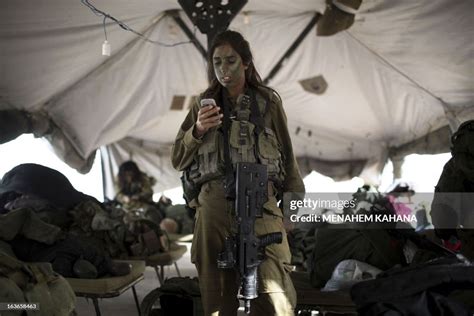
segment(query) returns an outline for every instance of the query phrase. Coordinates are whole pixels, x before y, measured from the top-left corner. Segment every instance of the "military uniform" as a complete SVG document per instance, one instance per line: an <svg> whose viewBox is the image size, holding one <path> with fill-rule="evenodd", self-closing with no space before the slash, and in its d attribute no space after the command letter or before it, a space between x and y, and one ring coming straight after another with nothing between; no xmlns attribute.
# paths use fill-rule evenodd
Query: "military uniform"
<svg viewBox="0 0 474 316"><path fill-rule="evenodd" d="M145 208L151 203L153 203L153 185L157 182L154 178L142 173L139 181L134 181L129 184L128 191L131 193L125 193L123 188L118 188L118 192L115 199L121 203L125 207L132 210L141 208Z"/></svg>
<svg viewBox="0 0 474 316"><path fill-rule="evenodd" d="M254 94L264 126L254 138L255 125L250 122L249 117L250 110L230 99L232 120L229 130L229 150L232 163L241 162L259 162L267 165L269 177L269 198L264 207L263 218L256 219L255 226L256 236L276 232L284 233L282 244L273 244L266 247L266 258L258 269L259 297L251 302L251 315L292 315L296 302L296 293L289 276L291 256L283 224L283 213L277 205L276 191L293 192L304 192L304 186L294 157L285 114L279 97L271 89L261 88ZM181 126L172 150L172 165L179 170L189 169L191 180L201 186L200 195L189 204L196 209L196 221L191 254L198 271L203 304L206 315L236 315L239 304L237 298L238 276L234 270L217 269L217 256L224 248L224 238L235 232L234 202L226 200L224 186L225 171L223 136L219 127L212 128L200 139L195 138L192 133L200 109L198 99Z"/></svg>
<svg viewBox="0 0 474 316"><path fill-rule="evenodd" d="M155 178L149 176L144 173L141 173L139 180L130 182L127 189L123 188L118 188L118 192L115 198L117 201L121 203L126 213L125 223L128 223L134 220L143 218L148 219L159 225L165 216L165 207L153 201L153 186L156 182Z"/></svg>

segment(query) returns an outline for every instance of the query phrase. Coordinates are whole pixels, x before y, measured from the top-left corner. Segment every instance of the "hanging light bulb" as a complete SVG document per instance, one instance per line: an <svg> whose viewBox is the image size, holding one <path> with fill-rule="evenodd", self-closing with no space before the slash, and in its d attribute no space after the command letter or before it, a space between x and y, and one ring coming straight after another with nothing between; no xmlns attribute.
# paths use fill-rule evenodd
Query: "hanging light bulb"
<svg viewBox="0 0 474 316"><path fill-rule="evenodd" d="M105 39L102 45L102 55L105 56L110 56L111 52L111 47L108 41L107 40L106 23L105 25L107 17L105 16L104 15L103 23L103 27L104 31Z"/></svg>
<svg viewBox="0 0 474 316"><path fill-rule="evenodd" d="M110 56L111 54L111 47L108 41L106 40L105 40L102 45L102 55L105 56Z"/></svg>
<svg viewBox="0 0 474 316"><path fill-rule="evenodd" d="M249 25L250 23L250 19L249 15L247 11L246 11L244 12L243 13L243 22L245 25Z"/></svg>

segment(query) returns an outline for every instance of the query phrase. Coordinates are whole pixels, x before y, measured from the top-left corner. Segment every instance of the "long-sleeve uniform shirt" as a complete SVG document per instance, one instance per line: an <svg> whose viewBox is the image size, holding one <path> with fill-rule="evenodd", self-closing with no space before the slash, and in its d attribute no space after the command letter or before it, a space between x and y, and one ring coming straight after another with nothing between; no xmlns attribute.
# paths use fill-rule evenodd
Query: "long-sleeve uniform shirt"
<svg viewBox="0 0 474 316"><path fill-rule="evenodd" d="M270 102L268 102L266 112L264 115L265 127L270 128L275 134L279 143L284 165L285 173L285 177L282 188L283 192L304 192L304 186L294 155L287 125L287 118L282 106L281 99L271 91L263 88L260 93L266 93L270 98ZM198 99L182 124L172 149L171 161L174 168L181 171L188 167L192 162L202 141L193 136L193 132L200 108L199 103Z"/></svg>

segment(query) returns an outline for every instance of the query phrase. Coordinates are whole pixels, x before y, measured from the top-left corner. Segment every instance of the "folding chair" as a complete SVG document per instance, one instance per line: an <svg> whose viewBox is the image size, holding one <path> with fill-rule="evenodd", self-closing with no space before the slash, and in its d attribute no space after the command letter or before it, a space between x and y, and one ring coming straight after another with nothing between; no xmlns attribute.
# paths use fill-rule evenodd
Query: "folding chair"
<svg viewBox="0 0 474 316"><path fill-rule="evenodd" d="M177 262L184 254L188 248L184 245L179 245L171 241L169 249L167 252L158 253L142 259L146 261L146 266L150 266L154 268L161 286L164 282L165 276L164 267L167 266L174 265L176 270L179 277L182 277L178 267Z"/></svg>

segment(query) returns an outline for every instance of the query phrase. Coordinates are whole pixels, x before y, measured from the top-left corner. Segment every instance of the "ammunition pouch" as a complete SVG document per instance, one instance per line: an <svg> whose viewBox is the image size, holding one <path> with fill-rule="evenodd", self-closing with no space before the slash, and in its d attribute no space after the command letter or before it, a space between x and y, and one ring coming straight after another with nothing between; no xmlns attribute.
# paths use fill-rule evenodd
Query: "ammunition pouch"
<svg viewBox="0 0 474 316"><path fill-rule="evenodd" d="M186 207L190 208L194 208L191 205L193 200L197 200L198 197L200 192L201 186L202 185L197 185L195 182L190 179L190 170L189 168L185 170L184 170L181 177L180 177L182 185L183 191L183 199L184 197L186 203Z"/></svg>
<svg viewBox="0 0 474 316"><path fill-rule="evenodd" d="M255 125L247 121L237 121L233 120L231 123L230 133L229 134L230 156L233 165L235 170L235 164L239 162L249 162L254 163L256 162L255 153L255 140L254 133Z"/></svg>
<svg viewBox="0 0 474 316"><path fill-rule="evenodd" d="M254 136L255 125L248 121L232 121L229 138L230 152L231 160L235 171L235 165L241 162L256 163L258 157L259 163L267 165L268 179L276 183L281 183L285 176L281 151L281 147L273 130L266 127L259 133L257 139Z"/></svg>
<svg viewBox="0 0 474 316"><path fill-rule="evenodd" d="M235 170L235 165L240 162L246 162L255 163L257 156L261 163L267 166L269 180L273 182L278 192L285 176L285 172L283 162L280 145L273 130L267 127L259 134L257 142L253 134L255 127L253 124L247 121L232 121L229 136L230 157ZM225 178L226 197L231 200L235 199L235 180L225 175L223 153L224 148L223 141L223 137L218 130L214 130L208 132L204 137L201 145L193 162L183 173L181 179L185 199L188 206L192 204L192 201L198 197L202 183L221 178Z"/></svg>
<svg viewBox="0 0 474 316"><path fill-rule="evenodd" d="M211 129L204 135L202 143L198 149L192 164L187 169L187 179L195 185L195 189L192 188L192 184L187 186L191 189L190 191L197 191L196 198L199 193L201 185L206 182L224 176L223 159L223 138L217 129ZM192 199L188 200L189 204L192 200Z"/></svg>
<svg viewBox="0 0 474 316"><path fill-rule="evenodd" d="M285 177L285 170L283 164L283 158L281 152L281 146L279 143L273 130L269 128L265 128L258 136L258 155L261 163L267 166L267 170L269 179L270 180L277 184L281 183Z"/></svg>

